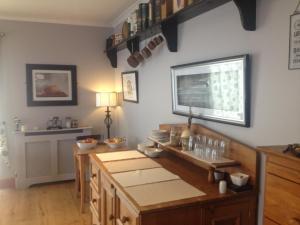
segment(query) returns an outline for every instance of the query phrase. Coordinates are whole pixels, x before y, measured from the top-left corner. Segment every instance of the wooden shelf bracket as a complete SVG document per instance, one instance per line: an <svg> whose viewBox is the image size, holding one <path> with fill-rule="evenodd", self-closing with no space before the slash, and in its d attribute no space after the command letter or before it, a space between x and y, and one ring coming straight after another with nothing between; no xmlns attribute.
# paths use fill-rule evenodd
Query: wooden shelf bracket
<svg viewBox="0 0 300 225"><path fill-rule="evenodd" d="M246 30L251 31L255 31L256 29L256 0L233 0L239 10L240 15L243 28Z"/></svg>
<svg viewBox="0 0 300 225"><path fill-rule="evenodd" d="M136 52L140 50L140 44L139 46L140 41L140 37L138 36L137 36L133 38L128 40L127 43L127 47L128 49L131 53L132 55L135 51Z"/></svg>
<svg viewBox="0 0 300 225"><path fill-rule="evenodd" d="M117 68L117 50L118 52L117 48L113 48L108 50L107 49L106 54L110 62L112 67L115 68Z"/></svg>
<svg viewBox="0 0 300 225"><path fill-rule="evenodd" d="M162 21L161 25L161 29L164 36L166 40L168 48L170 52L177 52L178 48L177 46L178 44L178 22L176 17L170 17L172 18Z"/></svg>

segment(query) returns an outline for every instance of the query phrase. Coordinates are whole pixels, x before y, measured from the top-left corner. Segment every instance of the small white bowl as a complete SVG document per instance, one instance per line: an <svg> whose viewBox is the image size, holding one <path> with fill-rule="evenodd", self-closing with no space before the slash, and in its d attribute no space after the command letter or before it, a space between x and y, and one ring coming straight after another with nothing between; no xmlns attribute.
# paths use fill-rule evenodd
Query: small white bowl
<svg viewBox="0 0 300 225"><path fill-rule="evenodd" d="M137 148L139 151L144 153L145 149L148 148L154 147L154 143L152 142L144 142L146 143L141 143L137 145Z"/></svg>
<svg viewBox="0 0 300 225"><path fill-rule="evenodd" d="M249 175L242 173L232 173L234 174L230 174L231 180L233 184L239 186L243 186L247 184L249 177Z"/></svg>
<svg viewBox="0 0 300 225"><path fill-rule="evenodd" d="M158 148L153 148L149 147L151 148L145 148L145 149L144 153L148 156L152 158L158 157L163 150Z"/></svg>
<svg viewBox="0 0 300 225"><path fill-rule="evenodd" d="M98 141L96 140L94 140L90 143L83 142L85 141L83 140L79 141L77 141L77 146L78 146L80 150L87 150L93 148L97 145Z"/></svg>
<svg viewBox="0 0 300 225"><path fill-rule="evenodd" d="M103 142L106 144L111 148L116 149L114 148L119 148L124 146L126 142L126 140L123 141L119 143L108 142L110 141L106 140Z"/></svg>

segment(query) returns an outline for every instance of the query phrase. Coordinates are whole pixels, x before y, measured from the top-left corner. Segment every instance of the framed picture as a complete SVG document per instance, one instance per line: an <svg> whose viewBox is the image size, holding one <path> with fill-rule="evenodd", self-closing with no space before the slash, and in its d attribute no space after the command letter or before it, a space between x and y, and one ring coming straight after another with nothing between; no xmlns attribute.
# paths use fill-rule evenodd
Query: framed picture
<svg viewBox="0 0 300 225"><path fill-rule="evenodd" d="M197 118L246 127L250 127L250 80L249 55L243 55L241 56L237 56L213 60L181 65L171 67L172 92L173 112L175 114L188 116L190 106L192 112L192 116Z"/></svg>
<svg viewBox="0 0 300 225"><path fill-rule="evenodd" d="M138 72L136 71L131 71L129 72L123 72L122 75L122 82L123 96L123 100L126 101L131 102L138 103Z"/></svg>
<svg viewBox="0 0 300 225"><path fill-rule="evenodd" d="M59 65L37 64L26 64L27 82L27 106L58 106L77 105L77 81L76 66L72 65Z"/></svg>
<svg viewBox="0 0 300 225"><path fill-rule="evenodd" d="M300 69L300 13L297 13L290 16L290 32L289 51L289 70Z"/></svg>

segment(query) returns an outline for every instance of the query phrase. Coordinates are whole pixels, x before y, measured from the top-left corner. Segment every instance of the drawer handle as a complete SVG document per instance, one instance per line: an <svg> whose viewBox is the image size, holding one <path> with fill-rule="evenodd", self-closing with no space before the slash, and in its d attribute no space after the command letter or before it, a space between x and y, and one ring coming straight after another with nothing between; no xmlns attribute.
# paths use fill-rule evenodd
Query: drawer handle
<svg viewBox="0 0 300 225"><path fill-rule="evenodd" d="M292 218L294 219L289 220L289 225L300 225L300 219L296 218Z"/></svg>
<svg viewBox="0 0 300 225"><path fill-rule="evenodd" d="M127 221L128 223L130 219L128 218L130 217L127 217L123 216L121 220L121 221L124 225Z"/></svg>
<svg viewBox="0 0 300 225"><path fill-rule="evenodd" d="M97 174L92 174L92 178L96 178L97 176Z"/></svg>
<svg viewBox="0 0 300 225"><path fill-rule="evenodd" d="M97 199L92 199L92 203L97 203Z"/></svg>
<svg viewBox="0 0 300 225"><path fill-rule="evenodd" d="M128 222L130 221L129 217L124 217L126 216L122 217L122 219L117 219L117 225L123 225Z"/></svg>
<svg viewBox="0 0 300 225"><path fill-rule="evenodd" d="M114 218L114 215L110 215L109 218L110 221L114 220L115 216Z"/></svg>

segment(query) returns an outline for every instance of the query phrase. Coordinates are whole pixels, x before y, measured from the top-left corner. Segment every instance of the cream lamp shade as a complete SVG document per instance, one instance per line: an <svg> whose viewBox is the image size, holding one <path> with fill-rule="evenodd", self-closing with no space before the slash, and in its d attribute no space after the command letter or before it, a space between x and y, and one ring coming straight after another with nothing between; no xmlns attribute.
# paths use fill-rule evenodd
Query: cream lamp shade
<svg viewBox="0 0 300 225"><path fill-rule="evenodd" d="M117 93L115 92L98 92L100 93L96 93L96 107L112 107L117 106Z"/></svg>

